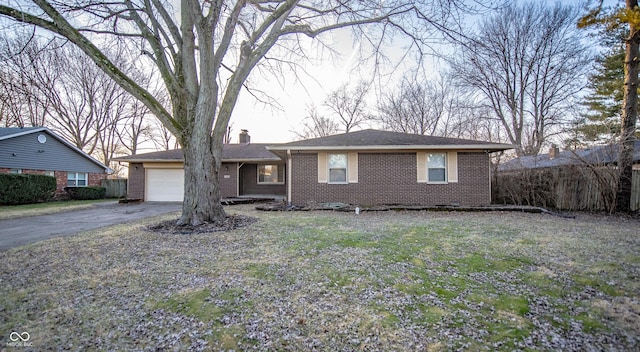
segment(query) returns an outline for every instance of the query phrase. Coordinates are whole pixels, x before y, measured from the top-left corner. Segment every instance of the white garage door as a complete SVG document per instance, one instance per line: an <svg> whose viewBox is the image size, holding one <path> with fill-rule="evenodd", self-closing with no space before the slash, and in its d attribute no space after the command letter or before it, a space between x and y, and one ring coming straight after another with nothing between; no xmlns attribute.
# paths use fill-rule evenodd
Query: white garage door
<svg viewBox="0 0 640 352"><path fill-rule="evenodd" d="M146 169L146 185L145 189L146 201L183 201L184 189L184 169Z"/></svg>

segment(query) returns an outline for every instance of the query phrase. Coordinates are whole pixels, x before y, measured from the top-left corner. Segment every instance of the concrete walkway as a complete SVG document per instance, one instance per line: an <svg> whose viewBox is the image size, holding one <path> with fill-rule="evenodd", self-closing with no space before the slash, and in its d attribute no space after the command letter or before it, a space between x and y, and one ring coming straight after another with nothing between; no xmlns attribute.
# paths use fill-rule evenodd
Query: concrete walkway
<svg viewBox="0 0 640 352"><path fill-rule="evenodd" d="M95 203L91 208L60 213L5 220L0 220L0 251L51 238L66 236L81 232L151 217L181 210L181 203L155 203L121 204L114 202Z"/></svg>

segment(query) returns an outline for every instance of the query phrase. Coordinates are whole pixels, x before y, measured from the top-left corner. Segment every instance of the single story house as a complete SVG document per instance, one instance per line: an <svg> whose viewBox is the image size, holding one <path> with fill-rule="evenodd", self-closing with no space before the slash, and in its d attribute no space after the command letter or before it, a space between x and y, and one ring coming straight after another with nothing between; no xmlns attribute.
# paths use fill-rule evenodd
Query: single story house
<svg viewBox="0 0 640 352"><path fill-rule="evenodd" d="M241 135L239 144L224 145L221 178L221 194L223 198L246 196L280 196L291 204L302 205L312 202L339 202L363 205L400 204L441 205L482 205L491 203L491 174L490 153L514 148L510 145L462 139L417 135L369 129L365 130L282 144L251 144L247 135ZM153 201L181 201L183 188L183 155L180 149L128 156L116 160L129 163L129 197Z"/></svg>
<svg viewBox="0 0 640 352"><path fill-rule="evenodd" d="M245 129L240 135L239 144L224 144L220 180L221 194L222 198L251 197L261 197L279 199L284 199L286 194L285 181L285 162L275 154L267 150L267 144L250 143L250 137ZM182 150L178 149L133 155L114 159L116 161L129 163L128 190L128 197L148 201L182 201L184 193L184 156Z"/></svg>
<svg viewBox="0 0 640 352"><path fill-rule="evenodd" d="M57 193L62 194L66 186L75 186L80 187L101 185L101 180L106 178L108 173L113 172L108 167L45 127L26 127L22 128L0 128L0 173L37 174L54 176L57 180Z"/></svg>
<svg viewBox="0 0 640 352"><path fill-rule="evenodd" d="M618 160L619 144L610 144L608 145L593 146L585 149L559 151L558 147L553 144L549 150L549 153L515 158L499 165L498 172L514 172L526 170L553 168L572 166L584 166L588 165L595 166L616 165ZM636 141L634 147L634 170L640 170L640 141Z"/></svg>

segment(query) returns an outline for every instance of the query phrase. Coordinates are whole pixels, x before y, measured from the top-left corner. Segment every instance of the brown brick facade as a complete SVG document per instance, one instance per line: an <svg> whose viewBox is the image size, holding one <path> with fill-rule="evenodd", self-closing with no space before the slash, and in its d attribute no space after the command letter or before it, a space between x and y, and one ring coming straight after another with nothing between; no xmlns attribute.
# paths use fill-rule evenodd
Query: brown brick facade
<svg viewBox="0 0 640 352"><path fill-rule="evenodd" d="M56 196L66 195L64 189L67 185L67 180L68 176L66 171L54 171L54 176L56 179L57 187L56 192ZM88 173L88 186L101 186L101 180L106 179L108 175L99 173ZM44 170L37 170L21 169L23 174L30 174L45 175L46 171ZM0 168L0 173L8 173L13 169Z"/></svg>
<svg viewBox="0 0 640 352"><path fill-rule="evenodd" d="M224 198L228 198L237 197L238 193L237 177L238 165L237 163L222 163L219 180L221 197Z"/></svg>
<svg viewBox="0 0 640 352"><path fill-rule="evenodd" d="M145 183L145 170L142 163L131 163L130 162L128 172L127 197L131 199L144 199Z"/></svg>
<svg viewBox="0 0 640 352"><path fill-rule="evenodd" d="M336 184L318 183L318 168L317 153L293 153L292 158L292 204L302 205L311 202L341 202L362 205L401 204L439 205L457 203L470 206L490 204L489 156L482 152L458 153L458 182L445 184L417 183L417 168L416 153L370 153L360 152L358 156L358 183L344 184Z"/></svg>

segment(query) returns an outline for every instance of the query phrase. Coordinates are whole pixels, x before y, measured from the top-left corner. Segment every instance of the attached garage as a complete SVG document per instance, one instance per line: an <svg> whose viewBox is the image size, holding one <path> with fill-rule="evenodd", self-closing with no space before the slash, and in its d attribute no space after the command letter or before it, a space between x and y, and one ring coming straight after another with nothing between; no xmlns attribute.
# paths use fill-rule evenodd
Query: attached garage
<svg viewBox="0 0 640 352"><path fill-rule="evenodd" d="M179 202L183 201L184 191L184 169L162 169L146 168L145 197L145 201Z"/></svg>

